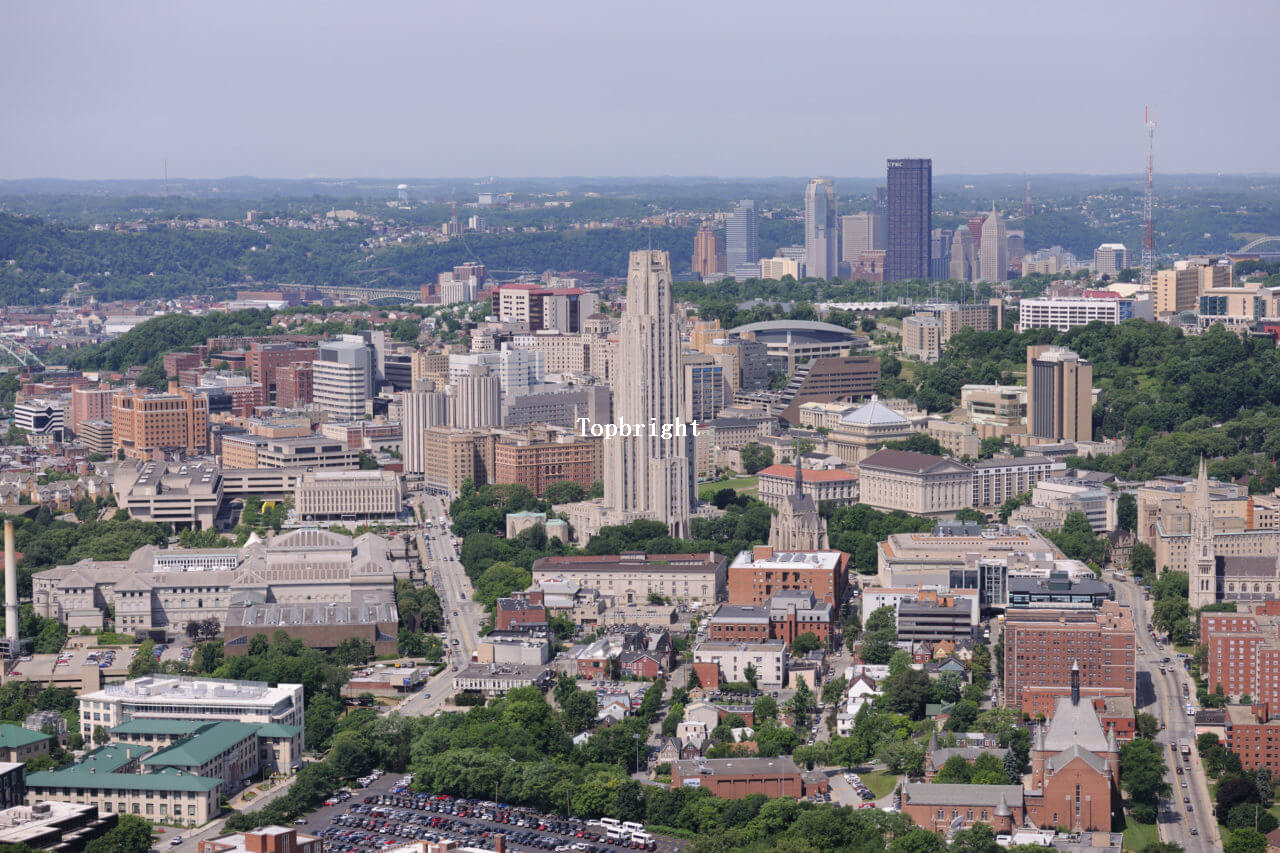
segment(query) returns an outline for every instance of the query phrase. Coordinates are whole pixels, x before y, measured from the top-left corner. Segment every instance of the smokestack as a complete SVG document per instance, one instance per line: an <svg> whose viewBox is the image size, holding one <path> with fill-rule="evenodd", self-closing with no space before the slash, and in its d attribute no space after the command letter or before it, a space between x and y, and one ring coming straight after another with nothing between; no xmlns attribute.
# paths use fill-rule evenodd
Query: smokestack
<svg viewBox="0 0 1280 853"><path fill-rule="evenodd" d="M18 593L14 523L10 518L4 521L4 543L5 607L6 637L9 642L12 652L16 653L19 638Z"/></svg>
<svg viewBox="0 0 1280 853"><path fill-rule="evenodd" d="M1078 659L1073 664L1071 672L1071 700L1073 706L1078 705L1080 698L1080 672L1078 664Z"/></svg>

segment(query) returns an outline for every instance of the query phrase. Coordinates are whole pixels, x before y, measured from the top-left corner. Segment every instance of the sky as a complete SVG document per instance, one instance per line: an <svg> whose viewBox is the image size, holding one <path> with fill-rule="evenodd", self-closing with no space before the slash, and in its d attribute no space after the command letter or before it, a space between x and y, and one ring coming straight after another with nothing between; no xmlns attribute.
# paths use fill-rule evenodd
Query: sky
<svg viewBox="0 0 1280 853"><path fill-rule="evenodd" d="M6 0L0 14L0 178L159 178L166 158L171 177L325 177L882 175L887 156L931 156L936 173L1137 173L1145 167L1144 105L1157 105L1156 170L1166 172L1279 172L1275 140L1280 133L1273 38L1280 26L1280 4L1272 0L1075 0L1063 4L1028 0L787 0L560 0L487 2L279 0L192 2Z"/></svg>

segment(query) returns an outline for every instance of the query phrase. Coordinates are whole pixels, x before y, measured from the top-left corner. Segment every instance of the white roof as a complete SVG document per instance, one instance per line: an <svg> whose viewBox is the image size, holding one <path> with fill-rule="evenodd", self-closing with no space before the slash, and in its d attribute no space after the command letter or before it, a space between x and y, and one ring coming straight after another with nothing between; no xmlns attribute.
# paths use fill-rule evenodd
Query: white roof
<svg viewBox="0 0 1280 853"><path fill-rule="evenodd" d="M910 422L900 414L887 406L879 402L877 396L873 395L868 403L841 417L840 422L846 424L872 426L909 426Z"/></svg>

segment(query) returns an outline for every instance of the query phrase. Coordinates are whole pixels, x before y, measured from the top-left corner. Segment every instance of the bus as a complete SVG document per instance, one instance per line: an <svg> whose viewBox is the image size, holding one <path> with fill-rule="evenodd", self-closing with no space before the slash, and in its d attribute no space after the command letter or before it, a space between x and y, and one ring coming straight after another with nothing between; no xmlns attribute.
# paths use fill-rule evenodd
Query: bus
<svg viewBox="0 0 1280 853"><path fill-rule="evenodd" d="M603 817L599 819L599 824L607 830L610 829L621 829L621 822L620 820L608 817Z"/></svg>

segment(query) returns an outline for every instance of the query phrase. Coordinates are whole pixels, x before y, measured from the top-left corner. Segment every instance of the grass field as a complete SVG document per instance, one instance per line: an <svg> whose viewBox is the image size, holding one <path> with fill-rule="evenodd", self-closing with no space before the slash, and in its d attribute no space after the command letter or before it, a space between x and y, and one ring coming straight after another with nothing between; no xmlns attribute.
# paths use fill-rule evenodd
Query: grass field
<svg viewBox="0 0 1280 853"><path fill-rule="evenodd" d="M1126 828L1123 834L1123 849L1127 851L1141 851L1149 844L1160 841L1156 824L1141 824L1127 816L1126 821Z"/></svg>
<svg viewBox="0 0 1280 853"><path fill-rule="evenodd" d="M859 774L863 783L878 799L887 795L891 792L898 781L898 777L883 771L870 771Z"/></svg>
<svg viewBox="0 0 1280 853"><path fill-rule="evenodd" d="M725 488L730 488L743 494L755 497L758 491L758 478L754 476L742 476L723 480L713 481L700 484L699 489L699 497L703 500L711 500L716 492Z"/></svg>

